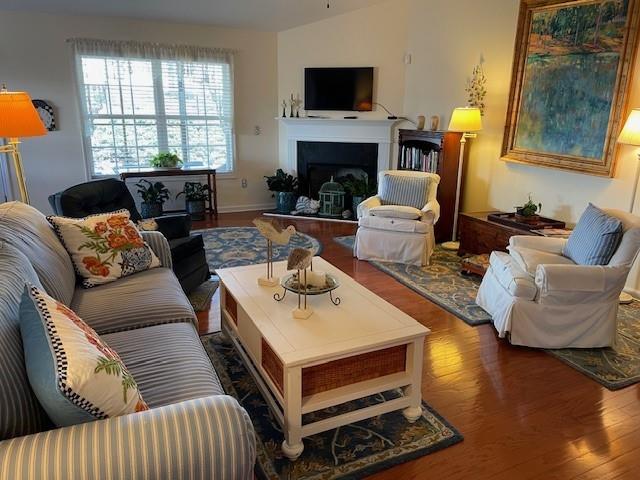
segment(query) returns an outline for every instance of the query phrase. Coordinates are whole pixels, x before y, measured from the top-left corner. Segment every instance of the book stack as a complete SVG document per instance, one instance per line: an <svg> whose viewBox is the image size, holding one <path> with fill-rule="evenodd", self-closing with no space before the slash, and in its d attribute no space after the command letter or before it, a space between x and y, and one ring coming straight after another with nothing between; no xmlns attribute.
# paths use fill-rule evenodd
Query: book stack
<svg viewBox="0 0 640 480"><path fill-rule="evenodd" d="M400 167L401 169L419 171L433 173L437 173L438 169L439 156L439 151L435 150L431 150L425 151L419 148L413 147L402 146Z"/></svg>

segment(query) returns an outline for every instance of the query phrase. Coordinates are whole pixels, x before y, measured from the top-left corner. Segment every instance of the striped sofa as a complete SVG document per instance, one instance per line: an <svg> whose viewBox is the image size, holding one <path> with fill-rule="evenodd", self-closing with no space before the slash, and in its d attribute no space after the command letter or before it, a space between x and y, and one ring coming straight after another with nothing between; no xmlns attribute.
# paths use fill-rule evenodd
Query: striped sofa
<svg viewBox="0 0 640 480"><path fill-rule="evenodd" d="M171 479L175 478L216 479L252 479L256 453L254 431L248 415L232 397L226 396L198 337L194 312L171 269L171 257L167 241L159 232L144 232L145 238L162 261L164 267L136 274L113 283L86 290L76 287L74 270L67 254L43 215L35 209L18 202L0 204L0 479ZM18 309L25 282L45 289L49 294L72 308L118 352L135 378L150 409L144 412L63 428L53 428L30 388L26 373L19 327Z"/></svg>

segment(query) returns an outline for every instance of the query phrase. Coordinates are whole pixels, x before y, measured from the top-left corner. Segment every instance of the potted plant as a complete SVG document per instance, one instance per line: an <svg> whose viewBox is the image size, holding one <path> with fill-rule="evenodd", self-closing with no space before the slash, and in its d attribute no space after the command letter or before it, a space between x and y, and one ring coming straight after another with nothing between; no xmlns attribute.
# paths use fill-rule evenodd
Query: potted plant
<svg viewBox="0 0 640 480"><path fill-rule="evenodd" d="M150 164L153 167L159 169L172 169L181 168L179 167L182 163L182 161L177 154L169 152L160 152L151 159Z"/></svg>
<svg viewBox="0 0 640 480"><path fill-rule="evenodd" d="M354 217L357 217L357 206L367 198L375 194L377 190L375 182L369 180L367 175L363 175L359 178L356 178L353 174L348 174L344 184L345 189L352 197L352 209Z"/></svg>
<svg viewBox="0 0 640 480"><path fill-rule="evenodd" d="M184 194L185 198L186 210L190 215L193 220L203 220L205 216L205 212L206 208L205 203L208 198L210 190L210 186L197 182L185 182L183 190L176 195L176 200L179 196Z"/></svg>
<svg viewBox="0 0 640 480"><path fill-rule="evenodd" d="M163 213L163 205L165 201L169 199L169 191L162 182L157 182L153 183L147 180L143 179L134 185L138 188L137 192L142 199L141 208L141 214L143 218L153 218L161 216Z"/></svg>
<svg viewBox="0 0 640 480"><path fill-rule="evenodd" d="M541 218L537 214L542 208L542 203L534 203L532 199L531 192L528 197L528 201L524 205L516 207L516 212L515 216L517 220L526 223L535 223Z"/></svg>
<svg viewBox="0 0 640 480"><path fill-rule="evenodd" d="M295 209L297 197L296 193L298 185L298 179L289 174L286 174L282 169L278 169L274 176L265 176L268 188L276 199L278 213L289 213Z"/></svg>

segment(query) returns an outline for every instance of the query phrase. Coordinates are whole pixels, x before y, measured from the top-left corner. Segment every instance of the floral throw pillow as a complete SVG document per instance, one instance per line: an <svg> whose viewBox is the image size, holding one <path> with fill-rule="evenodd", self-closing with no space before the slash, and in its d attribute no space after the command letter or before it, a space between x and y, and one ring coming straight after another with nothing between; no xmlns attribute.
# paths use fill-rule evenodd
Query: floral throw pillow
<svg viewBox="0 0 640 480"><path fill-rule="evenodd" d="M147 410L148 406L144 402L134 379L116 352L112 349L83 321L70 309L33 285L26 285L20 307L20 326L29 381L37 398L53 422L58 426L65 426Z"/></svg>
<svg viewBox="0 0 640 480"><path fill-rule="evenodd" d="M139 231L131 220L128 210L121 210L110 213L93 215L80 219L55 216L47 217L70 255L76 271L83 279L82 285L87 288L110 282L129 275L152 268L158 267L162 264L151 249L144 241Z"/></svg>

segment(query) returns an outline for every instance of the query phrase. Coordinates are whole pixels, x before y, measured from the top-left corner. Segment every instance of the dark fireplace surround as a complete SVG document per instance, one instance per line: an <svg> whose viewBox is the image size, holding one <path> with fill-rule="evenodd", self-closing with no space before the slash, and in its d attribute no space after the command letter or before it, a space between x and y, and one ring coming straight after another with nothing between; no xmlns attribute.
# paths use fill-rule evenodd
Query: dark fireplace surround
<svg viewBox="0 0 640 480"><path fill-rule="evenodd" d="M306 141L297 141L297 167L299 186L299 194L310 198L317 199L319 190L322 185L333 177L337 179L351 173L356 177L360 177L364 172L372 181L377 182L378 160L378 143L361 143ZM345 208L350 209L351 201L349 196L345 200Z"/></svg>

